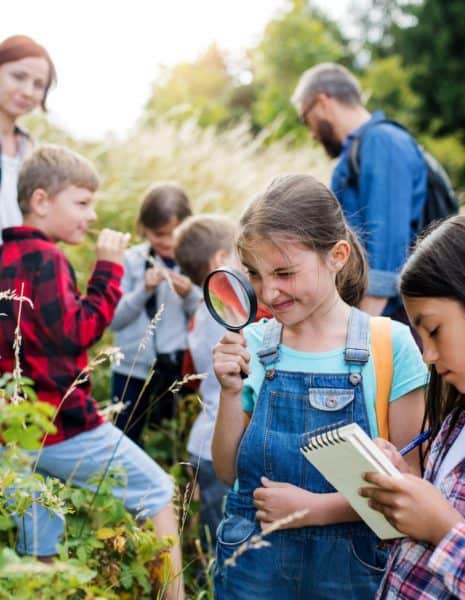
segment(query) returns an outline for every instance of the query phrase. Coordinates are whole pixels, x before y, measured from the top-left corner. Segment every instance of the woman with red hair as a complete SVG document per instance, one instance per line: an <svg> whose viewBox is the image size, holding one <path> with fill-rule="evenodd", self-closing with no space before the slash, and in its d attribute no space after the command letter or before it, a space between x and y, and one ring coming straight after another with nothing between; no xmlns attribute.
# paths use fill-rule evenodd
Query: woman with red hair
<svg viewBox="0 0 465 600"><path fill-rule="evenodd" d="M17 35L5 39L0 45L0 235L2 228L22 224L22 216L17 203L17 193L16 189L18 174L23 158L31 148L32 144L28 134L17 126L18 118L30 112L40 105L46 111L46 100L50 87L56 80L56 73L54 65L47 51L32 39L26 36Z"/></svg>

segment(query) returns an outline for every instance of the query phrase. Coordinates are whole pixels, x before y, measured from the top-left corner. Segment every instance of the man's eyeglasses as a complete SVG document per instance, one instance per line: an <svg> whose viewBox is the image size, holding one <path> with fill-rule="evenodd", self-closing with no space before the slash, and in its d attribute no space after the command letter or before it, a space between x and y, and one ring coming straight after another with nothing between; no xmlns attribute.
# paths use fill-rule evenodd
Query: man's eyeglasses
<svg viewBox="0 0 465 600"><path fill-rule="evenodd" d="M314 96L314 97L309 99L306 103L303 104L303 108L299 116L299 120L303 126L309 128L310 126L308 120L308 116L310 111L315 107L318 102L319 98Z"/></svg>

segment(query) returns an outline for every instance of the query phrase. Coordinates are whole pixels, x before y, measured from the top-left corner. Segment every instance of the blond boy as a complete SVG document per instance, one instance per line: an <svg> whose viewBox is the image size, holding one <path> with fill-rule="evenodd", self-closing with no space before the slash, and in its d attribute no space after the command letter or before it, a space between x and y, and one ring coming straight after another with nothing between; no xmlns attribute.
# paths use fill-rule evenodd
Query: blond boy
<svg viewBox="0 0 465 600"><path fill-rule="evenodd" d="M97 237L96 262L84 296L79 294L73 269L57 243L61 242L73 245L80 243L96 218L94 195L98 186L98 178L91 164L81 156L64 147L49 145L38 148L23 164L18 180L18 202L24 217L24 225L3 230L4 245L0 247L0 279L3 288L21 292L32 301L34 308L23 302L21 317L22 351L21 365L24 375L34 380L39 399L56 407L56 433L46 436L42 452L32 454L39 471L82 487L89 487L88 480L110 463L123 466L127 474L127 487L114 489L114 495L122 498L127 509L139 516L152 519L159 534L177 535L177 523L171 503L173 488L171 480L158 465L110 423L105 423L90 392L89 380L73 387L73 383L80 372L87 367L87 349L99 339L112 319L116 305L121 295L120 282L123 273L122 260L129 236L105 228ZM41 507L34 506L34 511L19 524L18 549L21 553L42 556L53 556L64 529L62 519L41 514ZM18 313L18 303L2 300L0 308L9 318L0 319L0 372L12 372L14 365L13 339ZM181 576L171 591L172 597L183 597ZM177 545L172 552L177 572L181 569L180 551Z"/></svg>

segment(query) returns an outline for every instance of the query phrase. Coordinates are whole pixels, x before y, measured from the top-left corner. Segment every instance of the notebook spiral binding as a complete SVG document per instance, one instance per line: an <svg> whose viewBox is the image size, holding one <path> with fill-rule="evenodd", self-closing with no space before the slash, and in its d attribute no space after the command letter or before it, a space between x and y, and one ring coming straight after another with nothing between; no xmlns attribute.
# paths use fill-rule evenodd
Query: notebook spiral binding
<svg viewBox="0 0 465 600"><path fill-rule="evenodd" d="M328 446L338 444L345 441L341 436L338 429L350 423L346 421L340 421L333 424L321 427L309 432L302 434L300 447L304 450L309 450L309 451Z"/></svg>

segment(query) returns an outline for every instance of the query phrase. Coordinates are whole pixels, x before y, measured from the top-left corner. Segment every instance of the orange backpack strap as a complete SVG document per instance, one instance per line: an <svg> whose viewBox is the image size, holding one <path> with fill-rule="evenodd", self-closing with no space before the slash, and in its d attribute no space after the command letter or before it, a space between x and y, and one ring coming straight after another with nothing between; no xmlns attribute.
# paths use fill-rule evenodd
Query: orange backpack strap
<svg viewBox="0 0 465 600"><path fill-rule="evenodd" d="M389 402L393 373L392 323L390 318L386 317L371 317L370 322L371 350L374 364L376 379L376 413L378 429L378 435L384 439L389 440Z"/></svg>

